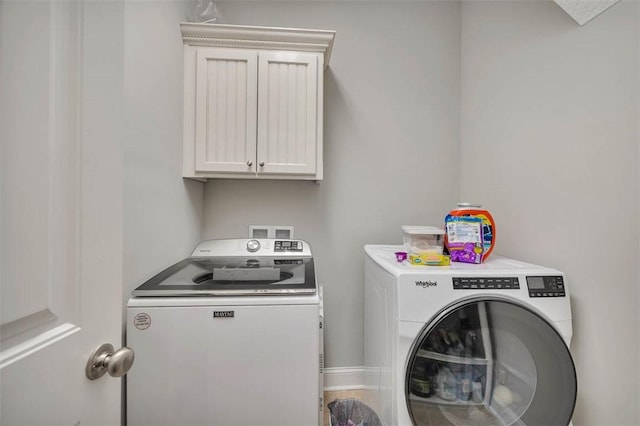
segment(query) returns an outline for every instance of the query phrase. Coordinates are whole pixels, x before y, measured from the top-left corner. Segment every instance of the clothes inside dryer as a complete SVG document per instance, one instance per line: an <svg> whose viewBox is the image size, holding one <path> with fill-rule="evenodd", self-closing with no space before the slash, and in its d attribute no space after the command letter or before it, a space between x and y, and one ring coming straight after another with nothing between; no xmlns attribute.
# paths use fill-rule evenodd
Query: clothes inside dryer
<svg viewBox="0 0 640 426"><path fill-rule="evenodd" d="M518 424L535 425L568 424L572 415L577 390L575 373L571 357L560 335L541 317L529 309L510 301L484 299L460 302L445 309L423 328L411 351L407 369L406 398L410 415L415 425L481 425L485 426Z"/></svg>

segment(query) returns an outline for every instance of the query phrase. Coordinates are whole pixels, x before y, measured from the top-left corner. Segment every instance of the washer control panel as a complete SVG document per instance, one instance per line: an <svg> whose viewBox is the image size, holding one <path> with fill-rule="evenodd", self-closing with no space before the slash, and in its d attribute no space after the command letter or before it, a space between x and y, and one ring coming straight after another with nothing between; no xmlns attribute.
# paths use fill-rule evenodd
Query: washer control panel
<svg viewBox="0 0 640 426"><path fill-rule="evenodd" d="M191 255L192 258L214 258L221 257L225 258L254 256L251 258L258 258L263 256L281 259L288 258L294 258L299 259L312 257L311 248L307 242L302 240L280 239L252 238L254 239L228 239L208 240L204 241L197 245Z"/></svg>
<svg viewBox="0 0 640 426"><path fill-rule="evenodd" d="M529 297L566 297L564 282L562 276L526 276Z"/></svg>
<svg viewBox="0 0 640 426"><path fill-rule="evenodd" d="M303 251L303 245L302 241L288 240L276 240L274 244L274 252L293 251Z"/></svg>
<svg viewBox="0 0 640 426"><path fill-rule="evenodd" d="M520 289L519 281L517 277L453 277L453 290L466 290L471 289L475 290L512 289Z"/></svg>

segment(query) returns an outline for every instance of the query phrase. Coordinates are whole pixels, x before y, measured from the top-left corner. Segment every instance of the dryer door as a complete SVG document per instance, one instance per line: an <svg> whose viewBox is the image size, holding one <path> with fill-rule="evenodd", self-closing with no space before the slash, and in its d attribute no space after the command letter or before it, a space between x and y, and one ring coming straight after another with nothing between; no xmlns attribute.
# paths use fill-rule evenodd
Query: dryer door
<svg viewBox="0 0 640 426"><path fill-rule="evenodd" d="M414 425L569 425L575 405L577 386L574 364L568 349L562 338L551 324L528 308L514 302L498 298L484 298L467 300L448 307L435 316L422 330L410 351L407 364L405 391L407 406Z"/></svg>

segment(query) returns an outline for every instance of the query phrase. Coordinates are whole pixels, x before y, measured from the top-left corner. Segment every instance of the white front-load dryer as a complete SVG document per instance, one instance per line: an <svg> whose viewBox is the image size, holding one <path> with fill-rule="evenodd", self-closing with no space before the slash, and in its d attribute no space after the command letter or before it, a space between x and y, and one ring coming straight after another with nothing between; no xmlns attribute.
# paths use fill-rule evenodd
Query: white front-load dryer
<svg viewBox="0 0 640 426"><path fill-rule="evenodd" d="M481 265L457 263L444 267L417 266L397 261L394 252L403 250L400 246L366 245L365 254L365 384L370 393L368 400L385 425L570 425L576 399L577 383L575 369L569 349L572 333L571 308L566 280L562 272L494 255Z"/></svg>

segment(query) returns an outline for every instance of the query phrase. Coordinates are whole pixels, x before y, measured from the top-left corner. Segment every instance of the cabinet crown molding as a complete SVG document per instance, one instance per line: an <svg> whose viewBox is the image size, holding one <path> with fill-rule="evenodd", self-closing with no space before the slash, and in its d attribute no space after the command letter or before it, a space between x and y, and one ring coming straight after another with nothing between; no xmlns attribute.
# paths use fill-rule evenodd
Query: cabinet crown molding
<svg viewBox="0 0 640 426"><path fill-rule="evenodd" d="M188 45L263 49L301 51L315 52L324 54L324 61L325 67L328 65L335 36L335 31L329 30L306 29L218 24L188 23L184 22L180 24L184 44Z"/></svg>

